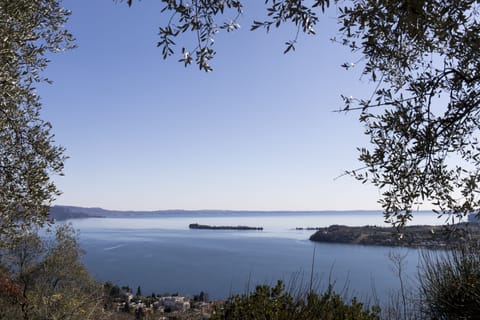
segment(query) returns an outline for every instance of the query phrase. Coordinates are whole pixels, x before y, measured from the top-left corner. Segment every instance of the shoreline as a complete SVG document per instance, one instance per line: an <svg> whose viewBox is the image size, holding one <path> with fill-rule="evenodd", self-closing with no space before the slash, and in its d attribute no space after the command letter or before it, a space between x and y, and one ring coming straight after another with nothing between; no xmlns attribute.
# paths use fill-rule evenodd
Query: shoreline
<svg viewBox="0 0 480 320"><path fill-rule="evenodd" d="M466 242L470 242L474 240L480 240L480 224L474 223L461 223L454 225L446 225L432 226L428 225L408 226L398 229L394 227L363 226L359 227L353 227L341 225L332 225L328 227L320 228L308 239L314 242L356 244L374 246L387 246L434 249L446 249Z"/></svg>

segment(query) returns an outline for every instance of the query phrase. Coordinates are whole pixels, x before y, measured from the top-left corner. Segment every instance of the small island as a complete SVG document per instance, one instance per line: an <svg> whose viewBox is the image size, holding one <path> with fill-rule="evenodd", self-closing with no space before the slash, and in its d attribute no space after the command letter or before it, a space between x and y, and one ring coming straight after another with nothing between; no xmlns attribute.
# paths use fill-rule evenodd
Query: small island
<svg viewBox="0 0 480 320"><path fill-rule="evenodd" d="M196 229L215 230L263 230L263 227L259 227L239 226L217 226L205 225L201 225L197 223L194 223L189 225L190 230L191 229Z"/></svg>
<svg viewBox="0 0 480 320"><path fill-rule="evenodd" d="M329 227L321 228L309 238L315 242L340 243L385 246L397 246L418 248L439 249L446 248L460 244L464 242L480 239L480 224L472 223L461 223L454 225L430 226L425 225L415 226L407 226L399 229L392 227L364 226L358 227L353 227L341 225L333 225Z"/></svg>

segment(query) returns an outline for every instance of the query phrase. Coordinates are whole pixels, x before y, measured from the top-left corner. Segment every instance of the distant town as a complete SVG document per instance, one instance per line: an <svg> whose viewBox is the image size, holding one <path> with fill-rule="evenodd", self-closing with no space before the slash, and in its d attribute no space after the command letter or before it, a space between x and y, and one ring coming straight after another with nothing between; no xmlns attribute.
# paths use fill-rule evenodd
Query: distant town
<svg viewBox="0 0 480 320"><path fill-rule="evenodd" d="M119 317L127 319L131 318L140 319L148 319L153 316L156 320L185 319L209 319L215 311L222 306L223 301L209 301L208 294L203 292L191 297L180 296L177 294L167 294L157 295L153 293L149 295L143 295L140 285L134 293L130 287L126 286L120 287L109 282L104 284L104 290L107 297L105 309L118 313Z"/></svg>

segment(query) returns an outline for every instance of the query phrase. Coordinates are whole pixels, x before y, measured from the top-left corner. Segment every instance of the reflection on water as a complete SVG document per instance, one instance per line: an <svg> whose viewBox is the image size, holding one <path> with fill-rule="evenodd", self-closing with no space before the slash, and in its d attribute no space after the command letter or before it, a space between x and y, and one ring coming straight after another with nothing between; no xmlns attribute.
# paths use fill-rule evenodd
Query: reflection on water
<svg viewBox="0 0 480 320"><path fill-rule="evenodd" d="M94 275L101 280L110 280L119 285L142 286L143 292L195 294L205 290L214 299L224 298L231 293L241 293L259 283L272 283L279 279L309 279L314 246L316 246L314 278L325 287L329 280L335 284L338 291L347 284L351 293L364 297L369 295L374 285L380 298L385 298L387 292L398 288L399 284L392 270L393 266L387 256L393 250L408 254L406 272L414 280L418 259L418 250L338 244L314 244L307 239L315 231L295 230L296 227L314 227L334 224L357 225L383 225L383 219L380 213L367 212L351 213L300 214L268 214L264 213L243 215L222 214L208 215L182 214L178 216L127 218L98 218L71 220L75 228L79 229L81 246L86 250L85 263ZM262 226L264 231L210 230L188 230L189 223L216 225L235 225ZM442 223L429 214L418 214L416 224L437 224Z"/></svg>

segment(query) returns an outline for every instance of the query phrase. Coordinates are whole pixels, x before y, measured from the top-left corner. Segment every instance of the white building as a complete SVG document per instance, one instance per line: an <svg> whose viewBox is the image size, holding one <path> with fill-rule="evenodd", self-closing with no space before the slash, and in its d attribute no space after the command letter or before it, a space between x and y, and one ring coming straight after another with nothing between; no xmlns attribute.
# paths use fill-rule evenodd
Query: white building
<svg viewBox="0 0 480 320"><path fill-rule="evenodd" d="M165 297L161 297L159 300L160 304L164 307L168 307L172 309L173 310L185 311L189 309L190 309L190 304L189 300L184 297L176 296L167 296Z"/></svg>

